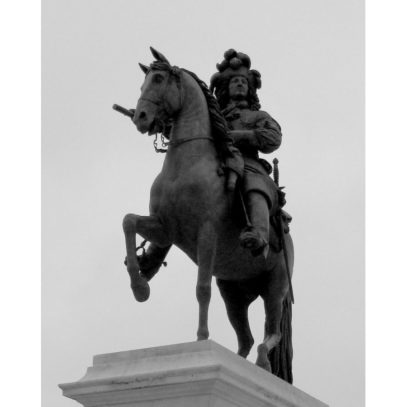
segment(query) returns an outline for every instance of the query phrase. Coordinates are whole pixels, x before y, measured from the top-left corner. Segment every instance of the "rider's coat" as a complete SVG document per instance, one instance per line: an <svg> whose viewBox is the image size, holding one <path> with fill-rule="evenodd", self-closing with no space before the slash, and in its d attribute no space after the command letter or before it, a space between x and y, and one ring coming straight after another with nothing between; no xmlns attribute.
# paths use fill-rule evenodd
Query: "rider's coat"
<svg viewBox="0 0 407 407"><path fill-rule="evenodd" d="M266 153L270 153L276 150L280 146L282 137L281 128L277 122L266 112L258 110L250 110L247 103L243 102L236 105L230 105L223 110L224 116L228 124L230 130L253 130L253 133L244 137L240 137L233 140L233 144L237 147L243 156L244 162L243 191L246 193L250 191L256 191L262 193L265 197L270 207L274 209L277 207L277 187L269 175L271 171L271 166L264 160L259 158L259 152Z"/></svg>

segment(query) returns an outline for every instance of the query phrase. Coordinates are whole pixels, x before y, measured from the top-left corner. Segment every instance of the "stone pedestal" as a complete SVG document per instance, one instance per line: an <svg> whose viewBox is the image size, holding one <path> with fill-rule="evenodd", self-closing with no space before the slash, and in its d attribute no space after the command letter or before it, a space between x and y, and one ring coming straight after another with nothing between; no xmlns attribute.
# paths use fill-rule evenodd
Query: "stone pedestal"
<svg viewBox="0 0 407 407"><path fill-rule="evenodd" d="M76 382L59 385L64 395L77 401L87 407L111 406L130 407L264 407L324 407L328 406L298 389L261 369L211 340L99 355L94 357L93 366L89 367L84 377Z"/></svg>

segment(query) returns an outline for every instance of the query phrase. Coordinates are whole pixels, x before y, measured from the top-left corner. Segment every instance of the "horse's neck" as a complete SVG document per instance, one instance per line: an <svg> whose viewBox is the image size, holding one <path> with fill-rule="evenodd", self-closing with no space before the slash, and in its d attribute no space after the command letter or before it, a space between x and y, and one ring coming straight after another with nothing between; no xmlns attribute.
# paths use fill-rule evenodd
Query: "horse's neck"
<svg viewBox="0 0 407 407"><path fill-rule="evenodd" d="M181 154L185 157L194 153L202 155L206 152L213 155L213 143L209 140L201 138L211 138L211 126L209 113L207 103L204 95L198 84L190 75L183 73L182 84L182 107L174 123L170 137L171 141L175 142L187 139L197 139L197 141L190 141L181 144L174 148L170 147L174 152L179 149L183 151ZM207 145L211 148L202 147Z"/></svg>

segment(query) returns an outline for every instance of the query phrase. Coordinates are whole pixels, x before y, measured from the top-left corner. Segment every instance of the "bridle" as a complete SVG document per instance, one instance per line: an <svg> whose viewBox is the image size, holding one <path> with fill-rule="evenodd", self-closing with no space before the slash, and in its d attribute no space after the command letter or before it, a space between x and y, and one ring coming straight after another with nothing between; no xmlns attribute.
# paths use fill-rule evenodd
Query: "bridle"
<svg viewBox="0 0 407 407"><path fill-rule="evenodd" d="M177 139L179 140L167 141L165 140L163 135L161 133L161 143L162 147L171 147L175 148L182 144L186 143L187 142L201 140L208 140L214 143L214 139L210 137L203 137L187 138ZM154 148L157 153L165 153L169 150L168 149L160 148L159 149L157 141L158 135L156 134L153 144Z"/></svg>
<svg viewBox="0 0 407 407"><path fill-rule="evenodd" d="M181 74L183 69L176 66L171 66L165 63L153 62L147 74L154 70L163 70L168 72L168 75L166 79L166 83L156 100L145 97L140 97L139 100L143 100L151 103L164 110L170 117L174 117L174 113L164 97L167 93L170 83L170 78L175 77L178 90L179 100L179 106L183 106L184 100L184 94L182 84L182 79ZM184 138L172 141L166 141L163 134L161 134L161 143L163 148L158 147L158 135L156 133L153 145L157 153L166 153L169 147L175 148L184 143L197 140L209 140L213 142L215 141L212 137L206 137Z"/></svg>
<svg viewBox="0 0 407 407"><path fill-rule="evenodd" d="M178 90L179 100L179 106L183 106L184 99L181 74L181 69L175 66L171 66L165 63L153 62L147 74L155 70L160 70L168 72L165 85L159 94L157 99L155 100L145 97L140 97L139 100L144 100L151 103L156 105L158 107L162 107L167 114L172 117L175 113L163 96L167 94L170 84L170 80L173 76L175 78Z"/></svg>

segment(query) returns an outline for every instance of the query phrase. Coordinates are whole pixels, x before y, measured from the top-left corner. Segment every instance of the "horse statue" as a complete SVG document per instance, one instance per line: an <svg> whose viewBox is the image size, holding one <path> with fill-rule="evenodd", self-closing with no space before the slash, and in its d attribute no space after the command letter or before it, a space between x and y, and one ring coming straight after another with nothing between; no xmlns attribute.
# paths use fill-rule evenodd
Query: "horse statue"
<svg viewBox="0 0 407 407"><path fill-rule="evenodd" d="M137 301L146 301L150 295L148 281L158 271L158 267L150 273L142 271L136 243L136 233L165 257L172 244L177 245L198 267L196 294L199 305L198 340L209 339L208 312L211 295L211 281L214 276L226 306L228 318L237 335L239 355L246 359L254 343L248 320L248 307L259 296L263 299L265 308L265 332L263 341L258 347L256 364L292 384L291 303L289 287L293 266L293 244L289 233L282 233L287 252L270 250L266 259L262 256L253 257L250 251L241 247L238 237L244 223L242 204L237 191L231 191L226 188L219 143L219 133L224 132L226 127L215 98L204 83L193 73L172 65L161 53L151 48L155 60L149 67L139 64L146 75L136 109L131 111L115 105L116 109L130 116L142 134L164 133L169 140L162 170L153 183L150 194L150 216L127 214L123 221L127 255L125 263L131 280L131 287Z"/></svg>

